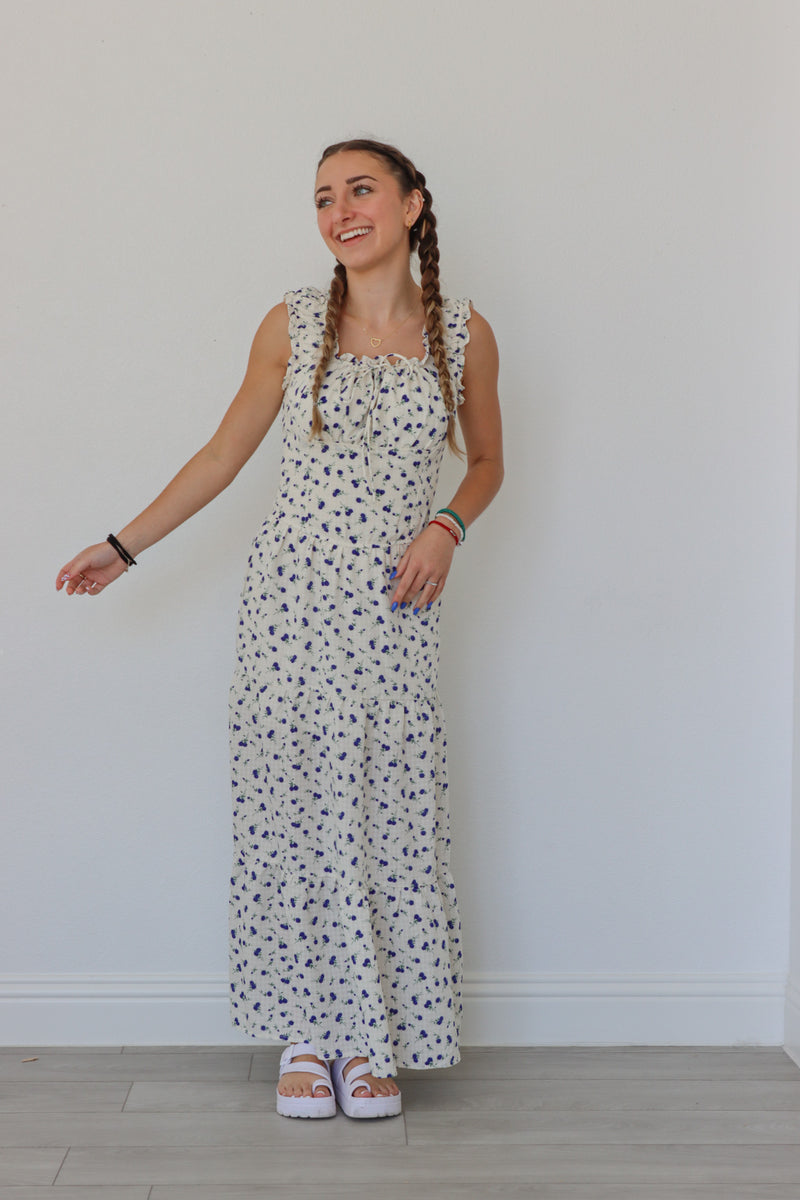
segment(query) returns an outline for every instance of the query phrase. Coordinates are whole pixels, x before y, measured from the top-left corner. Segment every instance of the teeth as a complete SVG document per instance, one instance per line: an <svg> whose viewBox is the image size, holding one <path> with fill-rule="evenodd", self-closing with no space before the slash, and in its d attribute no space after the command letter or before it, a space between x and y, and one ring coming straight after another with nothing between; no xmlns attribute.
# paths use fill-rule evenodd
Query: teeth
<svg viewBox="0 0 800 1200"><path fill-rule="evenodd" d="M360 228L344 232L339 237L340 242L344 242L353 238L370 232L369 226Z"/></svg>

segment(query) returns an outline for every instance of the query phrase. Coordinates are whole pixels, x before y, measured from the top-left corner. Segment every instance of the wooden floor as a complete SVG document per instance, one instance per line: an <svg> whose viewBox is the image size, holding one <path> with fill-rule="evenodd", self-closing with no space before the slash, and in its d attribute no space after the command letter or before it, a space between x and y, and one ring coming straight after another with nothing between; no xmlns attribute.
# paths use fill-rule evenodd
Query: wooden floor
<svg viewBox="0 0 800 1200"><path fill-rule="evenodd" d="M404 1113L394 1118L358 1122L343 1115L315 1121L282 1118L274 1110L280 1046L208 1048L0 1048L0 1200L250 1200L291 1196L303 1200L351 1200L370 1195L388 1200L458 1200L524 1197L528 1200L800 1200L800 1070L780 1048L462 1048L462 1062L446 1071L400 1071Z"/></svg>

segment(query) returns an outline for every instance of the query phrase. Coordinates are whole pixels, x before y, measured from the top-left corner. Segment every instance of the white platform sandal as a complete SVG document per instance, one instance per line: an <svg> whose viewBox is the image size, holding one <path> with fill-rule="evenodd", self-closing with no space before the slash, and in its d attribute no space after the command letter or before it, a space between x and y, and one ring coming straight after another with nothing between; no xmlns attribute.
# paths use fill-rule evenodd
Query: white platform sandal
<svg viewBox="0 0 800 1200"><path fill-rule="evenodd" d="M354 1096L354 1092L357 1088L367 1086L361 1082L362 1077L371 1073L369 1062L354 1066L344 1078L344 1068L351 1060L347 1058L338 1057L331 1060L331 1075L334 1086L336 1100L346 1115L355 1118L387 1117L400 1114L402 1110L402 1097L400 1093L386 1096Z"/></svg>
<svg viewBox="0 0 800 1200"><path fill-rule="evenodd" d="M279 1080L288 1074L300 1072L309 1073L319 1076L318 1080L313 1083L311 1096L286 1096L277 1091L277 1114L289 1117L318 1118L332 1117L336 1115L336 1099L329 1069L313 1061L293 1061L298 1055L309 1054L321 1057L312 1043L302 1042L288 1045L281 1055ZM327 1086L330 1095L317 1095L317 1090Z"/></svg>

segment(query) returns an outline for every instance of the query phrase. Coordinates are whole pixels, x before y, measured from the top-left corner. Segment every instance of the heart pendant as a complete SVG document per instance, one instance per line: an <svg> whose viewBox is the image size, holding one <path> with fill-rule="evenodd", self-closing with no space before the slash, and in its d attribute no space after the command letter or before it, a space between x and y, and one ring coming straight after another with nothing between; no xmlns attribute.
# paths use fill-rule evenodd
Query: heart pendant
<svg viewBox="0 0 800 1200"><path fill-rule="evenodd" d="M372 347L375 348L379 347L382 342L383 338L370 337L370 342Z"/></svg>

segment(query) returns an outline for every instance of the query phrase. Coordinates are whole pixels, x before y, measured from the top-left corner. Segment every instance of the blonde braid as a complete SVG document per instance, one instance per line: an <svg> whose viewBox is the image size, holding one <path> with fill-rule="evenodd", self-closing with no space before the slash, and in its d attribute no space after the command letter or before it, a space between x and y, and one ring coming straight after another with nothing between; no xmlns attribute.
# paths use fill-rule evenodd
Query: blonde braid
<svg viewBox="0 0 800 1200"><path fill-rule="evenodd" d="M418 249L420 264L422 298L429 349L439 377L439 385L448 415L447 443L454 452L464 457L456 438L456 406L453 384L447 359L439 277L439 249L431 194L427 188L425 177L403 153L394 146L368 139L354 139L329 146L323 153L317 167L334 154L347 150L363 151L383 160L397 180L404 196L418 188L423 196L423 209L410 230L409 250ZM314 407L312 422L312 435L322 430L322 422L316 404L324 375L335 344L336 328L347 288L346 271L337 261L336 276L332 282L326 315L326 326L320 361L315 372L312 396Z"/></svg>
<svg viewBox="0 0 800 1200"><path fill-rule="evenodd" d="M312 420L310 433L312 437L321 434L323 427L322 417L318 406L318 400L325 374L336 344L339 317L347 290L347 279L345 267L337 261L330 287L325 318L325 331L321 347L320 358L317 364L312 385Z"/></svg>

